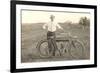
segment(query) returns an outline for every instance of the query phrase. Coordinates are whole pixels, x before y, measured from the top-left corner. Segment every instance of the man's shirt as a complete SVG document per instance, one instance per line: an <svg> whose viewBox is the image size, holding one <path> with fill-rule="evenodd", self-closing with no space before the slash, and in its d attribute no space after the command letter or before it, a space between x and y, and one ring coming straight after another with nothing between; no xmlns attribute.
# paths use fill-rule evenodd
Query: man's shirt
<svg viewBox="0 0 100 73"><path fill-rule="evenodd" d="M54 32L58 29L56 28L63 29L58 23L54 22L49 22L43 25L43 29L46 29L47 26L47 30L53 32Z"/></svg>

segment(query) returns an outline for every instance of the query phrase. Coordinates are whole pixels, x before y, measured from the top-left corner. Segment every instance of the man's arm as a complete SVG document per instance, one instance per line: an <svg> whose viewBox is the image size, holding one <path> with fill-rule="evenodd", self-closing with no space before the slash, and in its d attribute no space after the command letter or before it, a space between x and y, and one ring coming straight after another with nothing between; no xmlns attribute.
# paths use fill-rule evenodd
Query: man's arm
<svg viewBox="0 0 100 73"><path fill-rule="evenodd" d="M47 24L46 23L43 25L43 29L46 29Z"/></svg>
<svg viewBox="0 0 100 73"><path fill-rule="evenodd" d="M58 28L63 30L63 28L58 24L55 25L58 27Z"/></svg>

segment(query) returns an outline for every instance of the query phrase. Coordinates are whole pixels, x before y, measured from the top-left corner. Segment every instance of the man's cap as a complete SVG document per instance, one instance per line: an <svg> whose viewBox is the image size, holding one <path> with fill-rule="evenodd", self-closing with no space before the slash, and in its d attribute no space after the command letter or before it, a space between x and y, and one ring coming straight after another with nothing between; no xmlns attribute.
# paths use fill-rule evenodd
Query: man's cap
<svg viewBox="0 0 100 73"><path fill-rule="evenodd" d="M53 15L51 15L50 18L51 19L55 18L55 16Z"/></svg>

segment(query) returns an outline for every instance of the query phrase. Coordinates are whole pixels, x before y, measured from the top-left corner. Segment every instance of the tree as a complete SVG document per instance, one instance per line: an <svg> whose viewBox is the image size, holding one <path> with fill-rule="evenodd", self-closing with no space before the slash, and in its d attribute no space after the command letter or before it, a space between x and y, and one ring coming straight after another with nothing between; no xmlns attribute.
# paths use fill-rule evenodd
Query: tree
<svg viewBox="0 0 100 73"><path fill-rule="evenodd" d="M89 19L86 17L81 17L79 21L79 24L83 26L83 29L87 26L91 25L90 24L90 19Z"/></svg>

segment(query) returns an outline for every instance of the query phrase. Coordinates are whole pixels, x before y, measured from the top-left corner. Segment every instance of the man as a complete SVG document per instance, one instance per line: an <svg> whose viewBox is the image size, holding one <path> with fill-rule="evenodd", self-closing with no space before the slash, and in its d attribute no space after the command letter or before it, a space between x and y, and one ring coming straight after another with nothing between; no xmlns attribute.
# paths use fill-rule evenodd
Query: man
<svg viewBox="0 0 100 73"><path fill-rule="evenodd" d="M57 29L58 28L63 30L63 28L58 24L54 21L55 16L53 15L51 15L50 18L50 22L46 24L43 25L43 29L46 29L47 26L47 36L48 44L49 52L52 53L53 56L55 56L55 52L57 48L56 39L55 31L56 33Z"/></svg>

